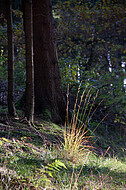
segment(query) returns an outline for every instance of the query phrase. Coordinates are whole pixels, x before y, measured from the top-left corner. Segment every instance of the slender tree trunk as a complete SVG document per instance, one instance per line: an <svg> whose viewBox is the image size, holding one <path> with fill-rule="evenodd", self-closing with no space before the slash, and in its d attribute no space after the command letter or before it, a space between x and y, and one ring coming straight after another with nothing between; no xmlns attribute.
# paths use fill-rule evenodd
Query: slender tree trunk
<svg viewBox="0 0 126 190"><path fill-rule="evenodd" d="M51 0L33 0L33 32L34 36L33 40L34 52L35 76L35 108L36 112L42 113L45 109L50 111L52 116L52 120L55 122L60 122L60 121L65 119L66 112L65 109L65 103L64 103L62 90L61 79L59 71L58 60L56 45L55 37L54 24L52 13L52 9Z"/></svg>
<svg viewBox="0 0 126 190"><path fill-rule="evenodd" d="M7 10L7 28L8 44L8 111L11 116L15 116L16 114L16 112L14 102L14 42L13 38L12 23L12 7L11 0L6 0Z"/></svg>
<svg viewBox="0 0 126 190"><path fill-rule="evenodd" d="M33 54L33 28L32 11L32 0L25 0L23 1L24 7L24 23L25 33L26 51L26 108L25 115L29 121L33 122L34 118L34 71Z"/></svg>

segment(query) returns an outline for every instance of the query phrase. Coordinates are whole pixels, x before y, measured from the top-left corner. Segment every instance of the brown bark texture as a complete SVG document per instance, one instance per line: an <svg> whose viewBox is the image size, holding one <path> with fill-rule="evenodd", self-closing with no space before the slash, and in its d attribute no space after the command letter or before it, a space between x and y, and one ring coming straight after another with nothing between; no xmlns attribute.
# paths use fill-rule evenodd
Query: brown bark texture
<svg viewBox="0 0 126 190"><path fill-rule="evenodd" d="M36 112L42 113L43 111L47 109L51 112L53 121L58 122L65 119L66 112L65 109L65 102L64 104L62 89L61 80L58 63L58 59L56 45L55 34L53 17L52 12L52 7L51 0L33 0L33 37L34 55L35 77L35 108Z"/></svg>
<svg viewBox="0 0 126 190"><path fill-rule="evenodd" d="M25 0L23 1L24 13L24 23L25 35L26 53L26 106L25 115L28 120L28 121L33 122L34 118L34 70L33 53L33 27L32 10L32 0Z"/></svg>
<svg viewBox="0 0 126 190"><path fill-rule="evenodd" d="M12 23L12 7L11 0L6 0L7 12L7 28L8 44L8 113L12 116L16 116L16 111L14 103L14 42L13 38Z"/></svg>

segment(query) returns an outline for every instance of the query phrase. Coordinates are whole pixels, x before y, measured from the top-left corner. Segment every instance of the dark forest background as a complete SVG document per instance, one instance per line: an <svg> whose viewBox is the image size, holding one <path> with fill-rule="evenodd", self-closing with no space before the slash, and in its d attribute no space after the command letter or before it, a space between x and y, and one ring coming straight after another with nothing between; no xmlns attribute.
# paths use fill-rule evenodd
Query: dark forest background
<svg viewBox="0 0 126 190"><path fill-rule="evenodd" d="M71 110L74 103L78 87L82 80L82 91L88 84L94 94L98 89L99 93L94 107L98 105L100 101L104 100L95 114L95 121L93 121L94 125L106 115L108 115L103 124L112 127L120 127L125 128L126 116L126 33L125 10L126 6L125 1L103 1L99 0L81 1L57 1L52 0L52 11L54 19L55 32L51 31L47 32L47 27L44 32L48 35L39 36L41 35L36 33L41 41L39 39L37 46L36 56L41 60L44 55L41 43L46 43L46 40L51 38L49 33L51 32L53 37L56 42L58 55L58 62L59 66L57 65L58 70L53 70L54 74L53 78L59 78L56 73L60 71L63 93L65 99L67 86L70 85L70 102ZM23 23L23 6L22 1L12 1L12 2L14 49L14 78L15 82L14 87L14 100L16 104L19 101L25 91L26 85L26 74L25 43L25 37ZM1 0L0 11L1 16L0 19L0 76L0 106L6 106L7 104L8 75L7 70L8 61L7 54L8 56L7 45L7 14L5 2ZM43 82L40 79L45 71L45 77L49 78L50 73L48 69L39 74L40 67L38 66L34 66L38 68L35 72L36 81L35 88L42 89L40 92L35 93L39 102L34 105L38 113L48 108L54 114L53 108L56 103L52 103L52 94L56 92L58 83L52 85L50 80ZM60 118L56 116L53 116L54 120L60 120L63 111L63 120L64 114L63 107L61 112L58 107L57 115L60 111ZM40 28L41 18L36 18L36 22L33 18L35 24L39 20L38 25ZM41 22L46 24L47 20ZM44 98L44 102L40 100ZM51 107L47 104L52 104ZM45 65L44 68L49 67ZM46 89L47 85L49 90Z"/></svg>

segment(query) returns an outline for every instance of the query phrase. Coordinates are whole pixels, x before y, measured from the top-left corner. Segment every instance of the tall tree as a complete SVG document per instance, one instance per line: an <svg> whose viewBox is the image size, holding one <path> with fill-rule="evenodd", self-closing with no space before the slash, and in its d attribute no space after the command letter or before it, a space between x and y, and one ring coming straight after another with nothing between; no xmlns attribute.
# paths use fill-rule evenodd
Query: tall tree
<svg viewBox="0 0 126 190"><path fill-rule="evenodd" d="M6 0L7 10L7 28L8 44L8 111L11 116L15 116L16 114L16 112L14 102L14 43L13 38L12 21L12 4L11 0Z"/></svg>
<svg viewBox="0 0 126 190"><path fill-rule="evenodd" d="M24 10L24 24L25 34L26 52L26 108L25 115L29 121L33 122L34 116L34 71L33 54L33 27L32 10L32 0L23 0Z"/></svg>
<svg viewBox="0 0 126 190"><path fill-rule="evenodd" d="M34 36L33 41L34 51L34 55L35 77L35 110L40 113L48 109L51 113L53 121L58 122L65 119L65 104L63 98L62 88L61 84L61 80L58 63L58 59L56 45L55 37L54 24L52 12L52 9L51 0L33 0L33 32Z"/></svg>

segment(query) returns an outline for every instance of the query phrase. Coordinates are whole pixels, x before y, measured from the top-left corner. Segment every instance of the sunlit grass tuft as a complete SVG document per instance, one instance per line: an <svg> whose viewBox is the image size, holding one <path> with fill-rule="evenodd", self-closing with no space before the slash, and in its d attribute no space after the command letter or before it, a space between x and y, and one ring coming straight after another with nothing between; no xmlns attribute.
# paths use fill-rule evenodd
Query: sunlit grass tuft
<svg viewBox="0 0 126 190"><path fill-rule="evenodd" d="M89 120L91 120L92 117L96 110L96 108L92 111L93 106L98 94L98 90L95 95L92 95L91 90L92 86L91 88L88 88L88 86L86 86L81 95L79 100L79 97L81 85L81 83L78 89L78 90L74 107L71 119L69 123L69 87L68 85L67 94L67 107L66 111L67 113L67 117L64 131L63 135L64 137L64 141L62 144L63 148L61 153L63 157L69 160L74 163L82 162L86 156L90 151L91 148L93 148L90 143L90 141L92 137L93 131L92 134L90 136L86 135L88 133L89 129L87 128ZM97 128L99 124L95 127Z"/></svg>

